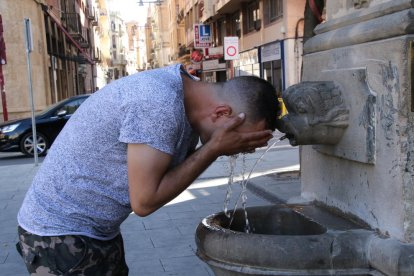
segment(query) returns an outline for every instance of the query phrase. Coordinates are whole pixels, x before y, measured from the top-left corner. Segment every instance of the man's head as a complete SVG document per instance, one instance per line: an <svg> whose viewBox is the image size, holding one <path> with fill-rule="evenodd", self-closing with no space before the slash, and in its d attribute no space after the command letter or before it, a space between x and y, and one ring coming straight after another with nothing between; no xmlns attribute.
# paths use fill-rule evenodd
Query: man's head
<svg viewBox="0 0 414 276"><path fill-rule="evenodd" d="M237 114L242 112L247 115L246 120L247 123L256 124L263 120L265 124L265 128L274 131L276 128L278 116L280 115L281 109L276 93L276 89L268 82L260 78L253 76L240 76L232 79L222 84L222 88L217 92L220 98L228 102L233 109L233 112Z"/></svg>
<svg viewBox="0 0 414 276"><path fill-rule="evenodd" d="M208 94L211 95L210 99L212 99L206 112L202 119L198 130L203 143L207 142L215 129L223 125L229 120L243 112L246 118L244 123L237 128L237 131L243 132L256 131L267 129L275 130L280 112L281 111L275 88L268 82L260 78L252 76L241 76L222 83L208 84Z"/></svg>

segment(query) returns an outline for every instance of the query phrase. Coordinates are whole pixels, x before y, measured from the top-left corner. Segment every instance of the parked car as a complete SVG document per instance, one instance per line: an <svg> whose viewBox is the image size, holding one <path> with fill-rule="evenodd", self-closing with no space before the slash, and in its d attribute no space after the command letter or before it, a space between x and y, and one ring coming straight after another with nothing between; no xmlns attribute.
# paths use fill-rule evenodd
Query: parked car
<svg viewBox="0 0 414 276"><path fill-rule="evenodd" d="M36 120L37 148L38 155L45 155L47 151L71 116L76 110L90 95L86 94L72 97L61 101L51 106L35 116ZM0 151L2 152L19 151L26 155L30 156L34 156L34 143L32 129L32 118L25 118L12 121L8 121L4 123L0 124Z"/></svg>

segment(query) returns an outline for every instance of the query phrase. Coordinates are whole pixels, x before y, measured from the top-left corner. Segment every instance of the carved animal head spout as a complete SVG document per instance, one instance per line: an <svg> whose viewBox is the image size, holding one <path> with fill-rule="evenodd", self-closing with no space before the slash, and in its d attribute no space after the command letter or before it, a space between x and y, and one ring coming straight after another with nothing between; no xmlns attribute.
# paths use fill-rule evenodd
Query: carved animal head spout
<svg viewBox="0 0 414 276"><path fill-rule="evenodd" d="M323 144L332 145L337 144L340 140L345 130L348 126L349 114L349 110L346 106L340 88L333 82L303 82L292 86L285 90L282 95L288 114L282 118L282 125L280 130L286 133L291 145Z"/></svg>

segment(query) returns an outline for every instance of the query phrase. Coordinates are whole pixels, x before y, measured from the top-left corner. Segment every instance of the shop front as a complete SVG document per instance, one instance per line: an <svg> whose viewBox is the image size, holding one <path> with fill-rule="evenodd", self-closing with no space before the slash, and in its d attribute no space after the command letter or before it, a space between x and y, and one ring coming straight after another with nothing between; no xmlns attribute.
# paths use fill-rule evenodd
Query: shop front
<svg viewBox="0 0 414 276"><path fill-rule="evenodd" d="M270 82L275 88L280 102L282 106L282 115L286 115L286 109L283 103L282 96L282 92L284 89L284 81L283 58L283 49L282 45L283 41L279 41L267 44L260 47L260 57L261 65L262 73L261 71L262 78Z"/></svg>
<svg viewBox="0 0 414 276"><path fill-rule="evenodd" d="M260 69L259 55L259 51L258 47L247 51L241 52L240 51L240 56L239 60L235 60L233 61L234 71L234 76L238 76L253 75L261 78Z"/></svg>
<svg viewBox="0 0 414 276"><path fill-rule="evenodd" d="M273 84L276 90L278 97L280 97L283 90L283 78L282 61L281 46L279 41L264 45L260 47L260 58L262 65L262 78Z"/></svg>
<svg viewBox="0 0 414 276"><path fill-rule="evenodd" d="M202 62L202 79L207 82L222 82L226 81L226 61L220 62L220 59L214 59L212 60L206 60Z"/></svg>
<svg viewBox="0 0 414 276"><path fill-rule="evenodd" d="M223 49L223 45L218 47L213 47L205 49L205 54L204 59L202 63L202 80L209 82L222 82L226 81L226 61L224 60Z"/></svg>

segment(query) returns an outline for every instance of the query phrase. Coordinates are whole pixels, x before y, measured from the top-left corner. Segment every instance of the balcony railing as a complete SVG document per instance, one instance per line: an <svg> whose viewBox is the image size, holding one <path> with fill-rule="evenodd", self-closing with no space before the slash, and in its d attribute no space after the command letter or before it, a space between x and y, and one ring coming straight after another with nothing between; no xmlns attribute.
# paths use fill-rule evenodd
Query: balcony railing
<svg viewBox="0 0 414 276"><path fill-rule="evenodd" d="M82 26L80 18L80 15L76 13L62 13L62 20L69 34L78 42L80 46L84 48L88 48L89 46L88 32L86 28Z"/></svg>

